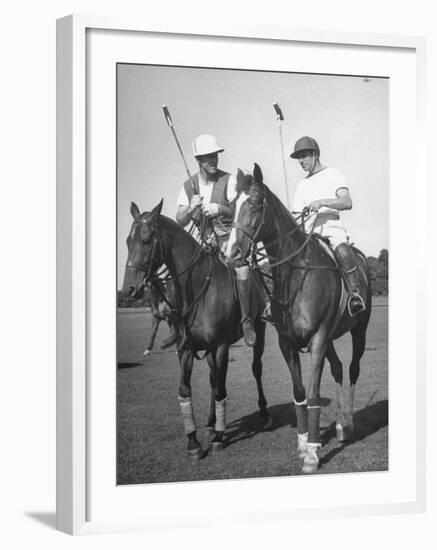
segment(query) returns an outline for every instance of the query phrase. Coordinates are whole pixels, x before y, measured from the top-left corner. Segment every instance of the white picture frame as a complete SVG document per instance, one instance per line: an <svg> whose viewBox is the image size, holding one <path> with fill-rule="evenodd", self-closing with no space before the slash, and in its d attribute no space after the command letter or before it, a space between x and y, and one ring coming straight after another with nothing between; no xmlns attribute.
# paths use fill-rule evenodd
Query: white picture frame
<svg viewBox="0 0 437 550"><path fill-rule="evenodd" d="M416 124L415 145L418 156L424 151L424 111L425 39L420 37L312 31L283 28L238 27L220 28L177 27L170 24L152 25L136 21L90 16L73 15L57 21L57 305L57 528L71 535L114 530L144 529L171 526L174 518L169 511L157 508L153 517L145 513L129 519L110 516L94 520L89 514L90 455L90 433L88 429L90 401L90 336L87 330L90 311L88 233L90 226L89 211L89 162L87 143L88 89L87 34L91 30L101 30L110 33L137 33L158 36L165 41L166 37L189 36L201 41L213 37L247 44L264 41L273 44L314 44L324 48L336 47L369 49L376 48L406 52L415 57L417 102L413 107ZM414 497L405 501L357 505L341 504L332 507L300 508L297 502L287 509L278 507L278 517L284 519L285 510L291 518L326 517L333 515L363 515L385 513L410 513L424 511L426 500L425 428L426 423L425 380L425 316L422 309L425 303L425 290L417 281L414 301L416 308L416 325L414 350L416 377L414 401L416 405L414 438L408 437L409 445L414 441L415 475ZM416 179L415 193L423 192L425 184L424 162L415 165ZM415 241L417 273L423 273L425 268L423 245ZM263 506L254 504L252 509L244 511L246 520L257 517ZM153 487L155 497L169 488ZM196 521L192 518L192 526L206 524L199 516ZM416 229L420 228L420 220L416 211L415 218ZM318 479L306 480L314 486ZM202 491L187 486L187 491Z"/></svg>

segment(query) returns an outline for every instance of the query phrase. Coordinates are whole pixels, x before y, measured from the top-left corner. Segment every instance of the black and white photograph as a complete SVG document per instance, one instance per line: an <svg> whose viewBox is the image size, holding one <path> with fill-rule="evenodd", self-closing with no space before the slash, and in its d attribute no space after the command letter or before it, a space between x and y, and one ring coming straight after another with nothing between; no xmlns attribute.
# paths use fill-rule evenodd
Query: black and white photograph
<svg viewBox="0 0 437 550"><path fill-rule="evenodd" d="M388 471L389 415L388 341L389 327L389 78L367 75L318 74L117 63L117 303L117 485Z"/></svg>

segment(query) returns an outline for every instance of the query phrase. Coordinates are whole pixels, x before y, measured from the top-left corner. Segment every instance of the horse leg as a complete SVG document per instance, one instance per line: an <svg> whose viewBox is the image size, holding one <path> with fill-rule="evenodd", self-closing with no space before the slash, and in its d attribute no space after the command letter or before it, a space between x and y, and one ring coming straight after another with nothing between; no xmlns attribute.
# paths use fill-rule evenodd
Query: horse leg
<svg viewBox="0 0 437 550"><path fill-rule="evenodd" d="M207 359L210 370L210 379L214 379L215 385L211 387L214 391L215 417L214 434L211 441L211 451L214 453L224 449L223 437L226 426L226 401L227 397L226 388L226 380L229 352L229 348L228 344L222 344L217 350L208 354Z"/></svg>
<svg viewBox="0 0 437 550"><path fill-rule="evenodd" d="M346 441L350 436L350 432L349 427L346 422L343 389L343 366L336 352L333 342L331 341L327 344L326 357L330 365L332 375L336 383L336 433L337 439L341 442Z"/></svg>
<svg viewBox="0 0 437 550"><path fill-rule="evenodd" d="M217 374L216 371L216 364L210 356L212 354L207 354L207 361L210 368L210 372L209 376L211 389L210 406L206 428L210 433L213 438L215 434L216 415L215 402L215 394Z"/></svg>
<svg viewBox="0 0 437 550"><path fill-rule="evenodd" d="M189 350L184 348L178 351L181 371L180 376L179 394L178 398L184 426L184 429L187 436L188 442L187 446L188 452L193 462L200 460L203 456L202 448L196 436L196 426L193 409L191 395L191 378L193 363L193 353Z"/></svg>
<svg viewBox="0 0 437 550"><path fill-rule="evenodd" d="M272 420L267 410L267 402L264 393L262 383L262 371L263 367L261 359L264 351L265 341L265 334L266 326L265 322L258 318L255 320L256 342L253 351L252 373L256 381L258 392L258 405L260 410L260 414L263 424L263 429L270 429L272 425Z"/></svg>
<svg viewBox="0 0 437 550"><path fill-rule="evenodd" d="M279 335L279 343L281 351L289 369L291 376L293 385L294 403L296 413L298 446L297 447L299 457L303 459L306 455L308 436L308 418L306 394L302 379L301 366L299 352L290 345L289 341L286 337Z"/></svg>
<svg viewBox="0 0 437 550"><path fill-rule="evenodd" d="M149 344L143 354L143 355L147 356L152 350L153 349L154 343L159 326L160 322L159 318L153 315L152 320L152 331L150 339Z"/></svg>
<svg viewBox="0 0 437 550"><path fill-rule="evenodd" d="M303 473L308 474L316 472L319 466L320 432L320 386L324 363L326 346L326 334L322 333L318 333L313 338L310 351L311 355L311 372L307 398L308 424L308 437L307 450L302 468Z"/></svg>
<svg viewBox="0 0 437 550"><path fill-rule="evenodd" d="M180 337L178 326L174 319L172 315L165 315L165 319L168 325L170 332L169 336L163 341L161 345L161 349L166 349L172 346L177 343Z"/></svg>
<svg viewBox="0 0 437 550"><path fill-rule="evenodd" d="M353 350L351 363L349 369L349 379L350 383L348 400L346 414L347 425L352 435L354 427L353 422L354 402L355 388L360 372L360 361L365 351L367 322L366 324L358 324L351 330Z"/></svg>

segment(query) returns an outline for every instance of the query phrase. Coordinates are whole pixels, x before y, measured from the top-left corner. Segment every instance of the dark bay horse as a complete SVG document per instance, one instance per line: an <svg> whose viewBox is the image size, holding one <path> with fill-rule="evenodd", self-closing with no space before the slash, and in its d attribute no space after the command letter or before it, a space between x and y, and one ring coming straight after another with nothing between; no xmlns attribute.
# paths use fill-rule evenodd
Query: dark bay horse
<svg viewBox="0 0 437 550"><path fill-rule="evenodd" d="M196 429L191 396L191 376L194 358L204 350L210 371L211 402L207 425L212 432L211 450L216 451L224 448L223 438L226 425L226 378L230 345L236 342L241 336L241 315L232 268L224 264L217 256L206 251L181 227L168 217L161 215L162 201L150 212L141 213L133 202L130 211L134 219L127 241L128 255L122 292L133 299L162 264L166 265L174 284L175 292L175 307L179 321L179 328L182 338L178 351L180 367L179 402L186 435L188 439L188 451L193 460L199 460L204 454L196 435ZM261 358L264 349L265 333L265 323L259 318L255 323L256 343L253 349L252 370L257 383L260 414L265 427L269 427L271 420L267 411L267 405L261 382L262 368Z"/></svg>
<svg viewBox="0 0 437 550"><path fill-rule="evenodd" d="M302 472L315 473L319 465L320 429L320 385L325 356L330 363L331 371L337 385L337 413L336 426L338 439L343 441L352 436L354 392L360 369L360 361L365 349L366 332L371 310L370 274L365 257L355 248L359 269L360 293L366 304L366 310L352 318L346 308L342 315L338 315L343 289L342 276L334 260L320 240L305 233L287 209L264 183L260 167L256 163L252 177L238 171L238 186L247 196L236 211L228 248L229 260L238 267L252 257L255 243L262 240L271 263L273 280L273 291L271 295L271 311L279 339L279 346L291 373L298 428L298 450L303 462ZM349 372L350 383L349 394L346 405L343 395L343 368L332 341L349 331L352 336L353 352ZM305 389L302 378L300 352L306 348L310 353L311 367L309 383Z"/></svg>
<svg viewBox="0 0 437 550"><path fill-rule="evenodd" d="M152 327L151 334L148 345L143 354L146 356L151 353L153 348L159 326L162 321L166 322L170 330L170 335L162 342L161 349L166 349L177 343L179 336L177 325L177 321L172 306L175 302L175 292L172 280L165 284L157 277L150 286L150 291L152 322Z"/></svg>

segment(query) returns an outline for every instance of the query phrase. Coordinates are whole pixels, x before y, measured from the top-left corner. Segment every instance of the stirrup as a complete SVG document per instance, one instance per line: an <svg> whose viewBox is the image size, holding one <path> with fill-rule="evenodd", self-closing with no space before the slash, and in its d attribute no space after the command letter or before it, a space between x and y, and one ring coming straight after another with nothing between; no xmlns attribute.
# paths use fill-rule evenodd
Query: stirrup
<svg viewBox="0 0 437 550"><path fill-rule="evenodd" d="M352 293L349 297L347 302L348 312L351 317L354 317L360 313L366 310L366 307L363 299L359 293ZM356 311L354 312L351 311L351 300L353 299L357 299L358 301L355 305Z"/></svg>

